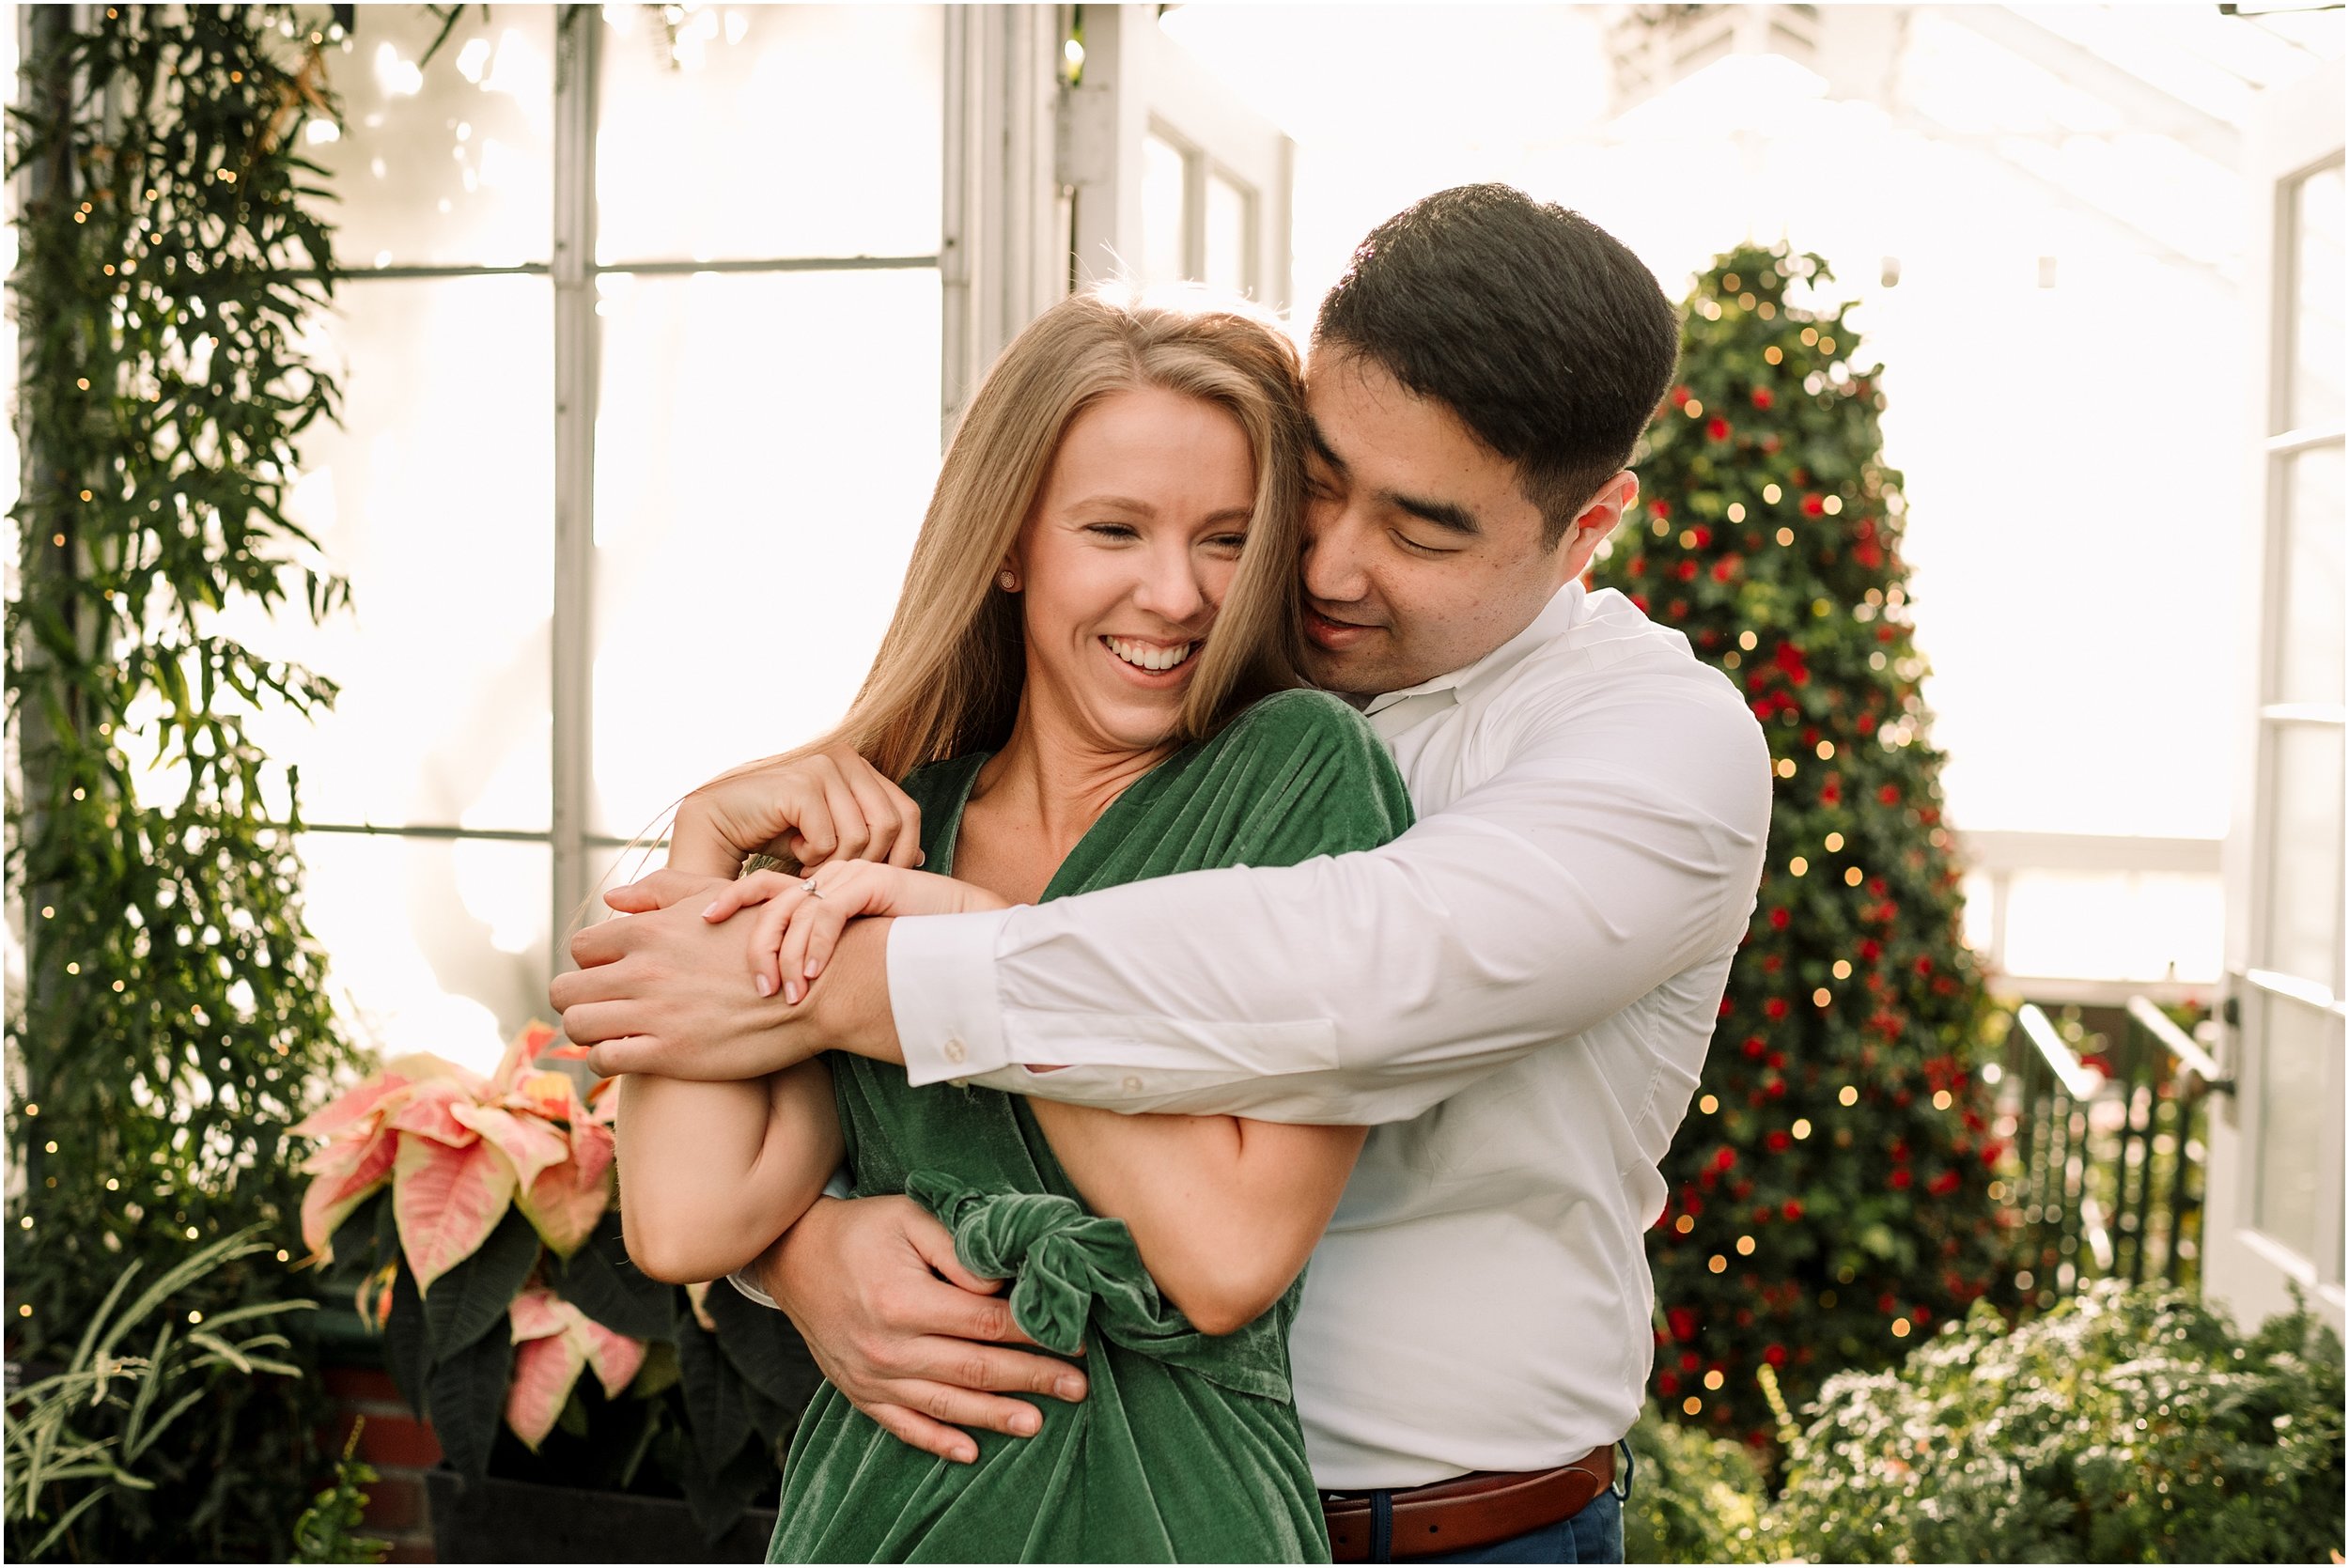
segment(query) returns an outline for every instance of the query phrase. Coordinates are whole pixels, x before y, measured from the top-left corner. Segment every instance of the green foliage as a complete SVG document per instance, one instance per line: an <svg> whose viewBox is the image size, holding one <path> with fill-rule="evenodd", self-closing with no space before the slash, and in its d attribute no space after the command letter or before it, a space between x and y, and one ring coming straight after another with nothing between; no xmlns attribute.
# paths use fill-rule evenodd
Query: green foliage
<svg viewBox="0 0 2349 1568"><path fill-rule="evenodd" d="M334 1484L319 1492L295 1524L292 1560L297 1563L368 1563L383 1561L390 1549L389 1541L359 1533L369 1498L365 1489L381 1479L374 1469L355 1455L365 1419L356 1421L336 1466Z"/></svg>
<svg viewBox="0 0 2349 1568"><path fill-rule="evenodd" d="M300 1369L275 1356L290 1343L276 1331L225 1338L231 1326L316 1306L308 1300L249 1303L210 1316L180 1315L178 1301L189 1283L236 1259L266 1249L249 1231L202 1248L157 1278L117 1316L117 1308L143 1267L135 1259L121 1270L86 1325L64 1369L20 1390L7 1403L5 1513L11 1560L40 1560L61 1546L77 1560L105 1560L90 1548L105 1538L106 1520L158 1486L152 1475L164 1436L202 1406L222 1382L260 1376L300 1377ZM146 1355L118 1353L135 1330ZM159 1318L151 1345L143 1329Z"/></svg>
<svg viewBox="0 0 2349 1568"><path fill-rule="evenodd" d="M450 1465L464 1474L686 1498L707 1540L714 1543L752 1506L773 1498L784 1449L820 1376L785 1315L756 1305L722 1281L699 1293L645 1277L627 1257L616 1206L568 1260L542 1247L527 1219L512 1211L478 1250L435 1281L428 1297L420 1297L399 1247L389 1188L355 1208L333 1237L330 1281L390 1302L381 1317L385 1366L411 1405L432 1421ZM516 1350L505 1329L508 1304L532 1284L543 1284L601 1327L647 1343L646 1360L617 1399L607 1398L592 1373L582 1374L556 1425L534 1452L503 1421Z"/></svg>
<svg viewBox="0 0 2349 1568"><path fill-rule="evenodd" d="M8 707L20 744L23 787L8 799L8 866L25 907L27 983L7 1019L13 1079L6 1130L23 1185L8 1205L8 1298L13 1354L37 1364L61 1356L124 1261L176 1258L189 1240L261 1224L273 1244L182 1283L169 1308L217 1323L282 1291L302 1181L283 1135L350 1054L330 1017L321 956L300 914L294 785L246 738L246 718L267 704L310 713L332 699L328 681L251 652L226 628L225 612L328 613L346 595L284 507L301 433L334 410L335 387L297 347L307 316L328 299L329 232L309 209L315 167L295 155L306 118L329 115L319 60L279 31L276 8L92 8L84 34L59 10L36 15L23 108L12 114L11 172L26 181L13 305L23 331L21 597L8 605ZM84 1550L96 1557L281 1557L311 1468L323 1404L309 1379L224 1383L152 1457L155 1487L86 1519Z"/></svg>
<svg viewBox="0 0 2349 1568"><path fill-rule="evenodd" d="M1648 1563L1758 1562L1769 1560L1763 1549L1762 1520L1766 1498L1760 1471L1745 1446L1665 1419L1650 1405L1628 1436L1636 1466L1624 1520L1626 1561Z"/></svg>
<svg viewBox="0 0 2349 1568"><path fill-rule="evenodd" d="M1662 1315L1654 1390L1666 1408L1766 1444L1769 1424L1756 1373L1774 1366L1798 1403L1830 1368L1889 1364L1927 1327L1994 1289L2006 1274L2001 1213L1986 1194L1999 1149L1987 1131L1991 1101L1979 1080L1986 1004L1974 961L1960 941L1957 872L1941 821L1938 754L1927 743L1902 563L1900 476L1880 462L1879 392L1819 258L1747 246L1721 257L1700 281L1686 311L1681 380L1648 431L1639 465L1647 504L1610 541L1594 581L1625 591L1737 683L1765 727L1779 777L1764 878L1692 1111L1663 1167L1672 1193L1649 1248Z"/></svg>
<svg viewBox="0 0 2349 1568"><path fill-rule="evenodd" d="M2247 1340L2183 1292L2103 1281L2012 1332L1984 1304L1950 1325L1895 1373L1840 1374L1828 1382L1808 1427L1790 1448L1785 1492L1772 1522L1774 1549L1814 1560L1856 1562L2060 1562L2326 1561L2343 1549L2343 1362L2340 1340L2306 1311L2273 1319Z"/></svg>

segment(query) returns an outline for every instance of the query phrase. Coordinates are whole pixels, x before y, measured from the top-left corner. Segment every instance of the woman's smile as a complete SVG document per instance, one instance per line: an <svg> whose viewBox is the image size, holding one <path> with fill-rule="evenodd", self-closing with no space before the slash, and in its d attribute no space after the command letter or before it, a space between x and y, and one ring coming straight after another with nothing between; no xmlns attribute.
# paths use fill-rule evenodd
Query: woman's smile
<svg viewBox="0 0 2349 1568"><path fill-rule="evenodd" d="M1153 687L1178 685L1188 677L1190 661L1204 639L1175 642L1105 635L1097 640L1128 675Z"/></svg>

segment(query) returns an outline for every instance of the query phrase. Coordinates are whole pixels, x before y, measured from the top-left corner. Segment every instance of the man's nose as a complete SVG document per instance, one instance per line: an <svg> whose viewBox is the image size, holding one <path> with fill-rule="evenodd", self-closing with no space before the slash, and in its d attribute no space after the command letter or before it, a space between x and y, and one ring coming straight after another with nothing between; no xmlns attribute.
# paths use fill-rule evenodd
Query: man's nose
<svg viewBox="0 0 2349 1568"><path fill-rule="evenodd" d="M1366 597L1369 582L1363 569L1360 527L1349 509L1331 508L1327 515L1309 518L1301 577L1308 598L1328 604L1346 604Z"/></svg>

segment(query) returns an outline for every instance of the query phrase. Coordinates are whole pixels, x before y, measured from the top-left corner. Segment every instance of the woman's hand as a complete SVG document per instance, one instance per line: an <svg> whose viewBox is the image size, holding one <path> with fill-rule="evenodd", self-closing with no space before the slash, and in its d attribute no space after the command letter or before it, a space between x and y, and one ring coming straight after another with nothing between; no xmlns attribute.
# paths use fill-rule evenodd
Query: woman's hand
<svg viewBox="0 0 2349 1568"><path fill-rule="evenodd" d="M894 865L862 860L834 861L804 876L790 876L766 869L725 885L701 913L706 922L721 923L747 907L759 906L748 938L748 955L757 994L768 998L780 988L786 1001L793 1004L820 973L848 922L860 917L956 913L1009 908L1008 902L974 885Z"/></svg>
<svg viewBox="0 0 2349 1568"><path fill-rule="evenodd" d="M910 868L922 862L920 810L915 802L850 747L837 744L786 765L727 773L698 787L680 804L672 832L668 867L699 875L733 877L752 852L789 858L809 870L835 860L864 859Z"/></svg>

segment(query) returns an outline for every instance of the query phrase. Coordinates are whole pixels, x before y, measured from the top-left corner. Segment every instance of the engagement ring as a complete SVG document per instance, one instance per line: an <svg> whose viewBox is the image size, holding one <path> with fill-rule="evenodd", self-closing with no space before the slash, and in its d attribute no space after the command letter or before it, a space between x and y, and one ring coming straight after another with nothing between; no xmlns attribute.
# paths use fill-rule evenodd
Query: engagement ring
<svg viewBox="0 0 2349 1568"><path fill-rule="evenodd" d="M803 880L801 890L811 897L820 898L824 896L814 879L810 877Z"/></svg>

